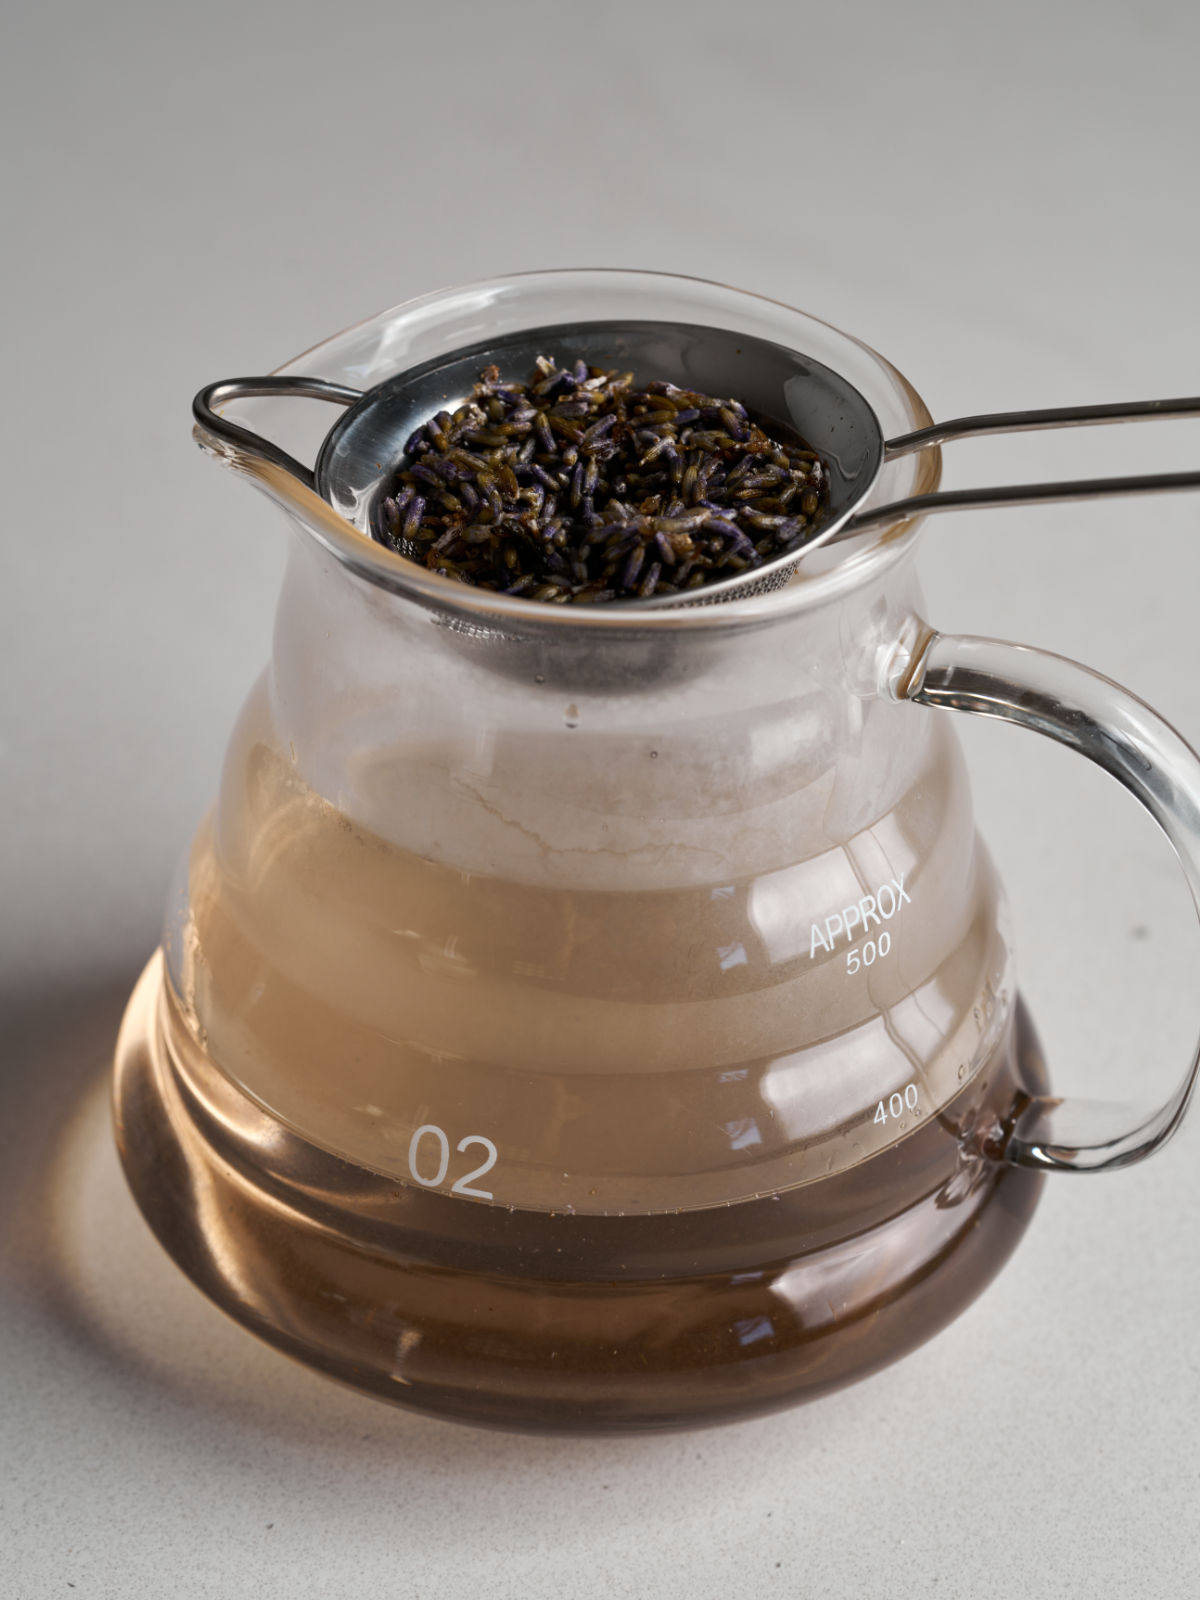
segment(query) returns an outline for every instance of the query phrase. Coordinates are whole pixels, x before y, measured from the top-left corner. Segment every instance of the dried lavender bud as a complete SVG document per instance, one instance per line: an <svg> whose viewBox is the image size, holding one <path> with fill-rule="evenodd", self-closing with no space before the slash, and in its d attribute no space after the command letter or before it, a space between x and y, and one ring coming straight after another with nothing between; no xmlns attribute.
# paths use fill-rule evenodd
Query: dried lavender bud
<svg viewBox="0 0 1200 1600"><path fill-rule="evenodd" d="M596 603L688 592L792 553L813 538L828 500L828 472L816 454L796 438L771 437L736 400L718 399L657 380L635 389L632 374L593 368L578 360L563 368L540 356L528 384L502 382L497 367L485 368L469 399L451 415L444 410L413 433L381 503L376 534L378 541L433 570L485 589L552 603Z"/></svg>

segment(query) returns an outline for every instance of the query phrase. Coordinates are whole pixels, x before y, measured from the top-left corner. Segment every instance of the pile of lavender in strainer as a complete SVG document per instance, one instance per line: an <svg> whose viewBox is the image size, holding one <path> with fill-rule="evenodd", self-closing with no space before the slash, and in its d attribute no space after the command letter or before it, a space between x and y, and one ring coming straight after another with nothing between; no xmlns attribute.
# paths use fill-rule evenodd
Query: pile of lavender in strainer
<svg viewBox="0 0 1200 1600"><path fill-rule="evenodd" d="M377 538L435 572L490 590L550 603L598 603L691 591L759 566L801 547L815 533L827 495L827 474L817 455L800 442L770 437L735 400L720 400L661 381L635 387L632 374L601 370L579 361L565 369L540 356L529 384L502 381L496 366L486 368L468 400L451 414L444 410L412 434L383 504Z"/></svg>

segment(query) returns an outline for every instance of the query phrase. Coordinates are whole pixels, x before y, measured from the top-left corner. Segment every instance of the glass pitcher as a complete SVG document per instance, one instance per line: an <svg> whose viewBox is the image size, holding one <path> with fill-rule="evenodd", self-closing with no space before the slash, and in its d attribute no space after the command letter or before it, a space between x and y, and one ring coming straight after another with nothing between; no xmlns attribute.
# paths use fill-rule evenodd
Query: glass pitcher
<svg viewBox="0 0 1200 1600"><path fill-rule="evenodd" d="M1051 1099L1037 1039L1016 987L1002 892L974 825L965 769L945 707L1018 721L1078 749L1135 792L1173 841L1195 895L1200 881L1200 768L1186 744L1145 705L1079 665L1020 646L935 633L926 622L915 566L919 518L901 519L814 554L780 592L696 609L560 608L475 590L405 562L320 498L290 455L245 451L203 434L200 440L283 505L292 533L271 658L235 726L215 807L200 829L171 897L164 940L133 993L117 1049L115 1100L119 1148L136 1200L172 1257L217 1304L275 1345L358 1388L451 1419L516 1428L626 1432L736 1419L820 1394L880 1367L936 1332L986 1286L1028 1225L1045 1171L1116 1168L1156 1149L1182 1117L1197 1063L1167 1106L1148 1110ZM632 272L555 272L504 279L415 300L326 342L283 369L357 389L500 332L602 318L668 317L801 349L856 384L891 437L931 425L925 405L891 365L859 342L789 308L713 284ZM239 420L313 454L322 408L271 398L240 402ZM887 462L869 504L932 492L941 470L937 449Z"/></svg>

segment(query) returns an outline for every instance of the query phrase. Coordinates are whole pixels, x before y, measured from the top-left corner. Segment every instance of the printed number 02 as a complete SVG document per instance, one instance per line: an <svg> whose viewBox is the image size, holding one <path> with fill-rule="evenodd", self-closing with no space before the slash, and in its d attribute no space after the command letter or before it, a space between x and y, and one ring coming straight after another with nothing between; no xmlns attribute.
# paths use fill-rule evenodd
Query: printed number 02
<svg viewBox="0 0 1200 1600"><path fill-rule="evenodd" d="M885 1123L890 1117L894 1119L903 1115L905 1110L912 1111L917 1109L919 1101L919 1092L916 1084L910 1082L902 1092L893 1092L886 1101L882 1099L878 1102L873 1122L879 1124Z"/></svg>
<svg viewBox="0 0 1200 1600"><path fill-rule="evenodd" d="M416 1129L410 1141L408 1156L409 1172L415 1182L426 1188L438 1187L444 1182L448 1172L450 1157L450 1142L444 1130L437 1125L426 1124ZM486 1152L486 1158L481 1165L457 1179L451 1188L451 1192L490 1200L494 1197L492 1192L472 1187L472 1182L490 1171L498 1159L497 1148L491 1140L483 1136L473 1135L460 1140L456 1148L459 1153L464 1153L472 1146L481 1146ZM420 1171L419 1161L422 1141L427 1135L434 1140L437 1151L437 1169L431 1177Z"/></svg>
<svg viewBox="0 0 1200 1600"><path fill-rule="evenodd" d="M879 936L878 940L870 940L860 949L847 950L847 974L852 975L860 970L860 966L869 968L877 960L887 956L891 948L891 934L885 930Z"/></svg>

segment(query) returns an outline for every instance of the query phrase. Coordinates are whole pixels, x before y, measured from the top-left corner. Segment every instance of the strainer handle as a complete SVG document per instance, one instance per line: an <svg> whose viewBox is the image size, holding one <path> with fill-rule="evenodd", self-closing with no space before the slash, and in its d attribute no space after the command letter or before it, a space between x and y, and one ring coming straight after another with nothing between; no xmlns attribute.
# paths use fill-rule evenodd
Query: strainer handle
<svg viewBox="0 0 1200 1600"><path fill-rule="evenodd" d="M849 538L869 527L905 518L951 510L980 509L1200 489L1200 470L1173 473L948 490L910 497L854 515L833 535L834 540ZM1200 397L1176 398L974 415L942 423L887 441L883 449L888 460L959 439L1027 431L1200 416Z"/></svg>
<svg viewBox="0 0 1200 1600"><path fill-rule="evenodd" d="M1132 402L1121 402L979 414L947 421L889 440L885 446L885 455L890 459L962 438L989 436L1015 432L1052 430L1061 428L1176 418L1200 415L1200 397L1193 396Z"/></svg>
<svg viewBox="0 0 1200 1600"><path fill-rule="evenodd" d="M207 432L253 458L270 462L283 468L309 489L316 492L314 473L281 448L260 435L221 416L217 408L239 399L287 396L323 400L350 407L363 397L361 391L313 377L262 376L225 380L208 385L195 396L192 407L195 420Z"/></svg>
<svg viewBox="0 0 1200 1600"><path fill-rule="evenodd" d="M990 639L934 634L895 693L920 705L948 708L1020 724L1071 748L1109 772L1142 803L1172 843L1200 916L1200 759L1178 733L1152 709L1120 686L1079 664L1044 651ZM1179 1126L1200 1071L1200 1048L1173 1096L1159 1107L1072 1098L1035 1097L1019 1112L1003 1152L1004 1159L1019 1166L1078 1172L1103 1171L1130 1165L1160 1148Z"/></svg>

